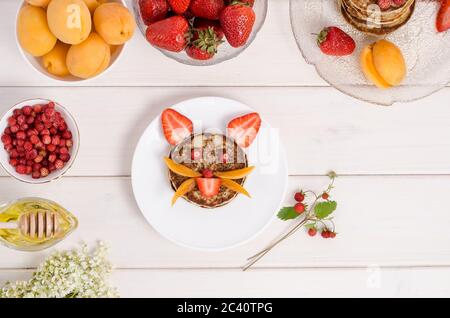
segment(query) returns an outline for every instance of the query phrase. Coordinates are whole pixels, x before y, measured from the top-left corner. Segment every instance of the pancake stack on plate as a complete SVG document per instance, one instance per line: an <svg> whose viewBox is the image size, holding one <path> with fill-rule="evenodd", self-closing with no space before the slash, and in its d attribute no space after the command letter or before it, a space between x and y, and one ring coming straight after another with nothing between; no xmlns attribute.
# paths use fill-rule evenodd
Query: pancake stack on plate
<svg viewBox="0 0 450 318"><path fill-rule="evenodd" d="M359 30L370 34L379 35L387 34L394 31L406 23L413 13L415 5L415 0L392 0L390 7L384 7L381 0L338 0L343 15L349 23Z"/></svg>
<svg viewBox="0 0 450 318"><path fill-rule="evenodd" d="M213 172L222 172L242 169L248 167L248 161L245 151L233 140L221 134L214 134L204 133L202 134L192 135L184 140L173 148L170 154L170 159L195 171L200 172L207 169ZM204 197L196 185L195 187L185 194L183 198L189 202L198 206L211 209L226 205L234 199L238 193L222 185L218 194L209 198ZM169 170L169 179L175 192L188 177L184 177ZM201 154L199 158L192 158L192 151L197 151ZM233 180L243 187L245 178ZM224 162L218 158L225 154L228 156L227 162Z"/></svg>

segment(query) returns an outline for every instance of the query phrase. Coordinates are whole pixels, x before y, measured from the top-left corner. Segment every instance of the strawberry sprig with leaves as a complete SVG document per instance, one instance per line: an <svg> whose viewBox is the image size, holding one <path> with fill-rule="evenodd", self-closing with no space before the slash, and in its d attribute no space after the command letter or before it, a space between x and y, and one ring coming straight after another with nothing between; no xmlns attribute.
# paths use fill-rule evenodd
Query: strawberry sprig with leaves
<svg viewBox="0 0 450 318"><path fill-rule="evenodd" d="M256 263L280 243L289 237L302 227L306 228L309 235L314 236L320 231L322 238L333 238L337 236L332 214L337 209L337 202L330 199L330 194L334 186L334 182L337 176L335 172L331 171L326 175L330 178L330 182L327 188L319 194L311 190L297 192L294 197L297 203L292 206L282 208L278 213L278 218L283 221L294 220L298 220L298 223L284 235L271 244L266 248L249 258L247 265L243 267L244 272ZM311 203L307 205L306 200L310 198Z"/></svg>

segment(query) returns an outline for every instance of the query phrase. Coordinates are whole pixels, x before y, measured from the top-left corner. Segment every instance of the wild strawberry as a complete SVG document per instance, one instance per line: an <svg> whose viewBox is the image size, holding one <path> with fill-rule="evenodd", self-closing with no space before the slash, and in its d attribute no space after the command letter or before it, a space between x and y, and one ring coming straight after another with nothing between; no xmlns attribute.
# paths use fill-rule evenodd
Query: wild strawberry
<svg viewBox="0 0 450 318"><path fill-rule="evenodd" d="M148 25L161 20L165 18L169 10L169 5L166 0L139 0L139 7L141 16L145 24Z"/></svg>
<svg viewBox="0 0 450 318"><path fill-rule="evenodd" d="M60 142L60 138L57 134L56 136L53 136L51 143L56 146L59 146Z"/></svg>
<svg viewBox="0 0 450 318"><path fill-rule="evenodd" d="M329 194L325 192L321 195L321 196L323 200L328 200L329 196Z"/></svg>
<svg viewBox="0 0 450 318"><path fill-rule="evenodd" d="M60 154L59 156L59 160L60 158L63 162L67 162L69 161L71 157L70 154L66 153L67 154Z"/></svg>
<svg viewBox="0 0 450 318"><path fill-rule="evenodd" d="M27 169L26 166L21 164L22 165L18 165L14 168L16 168L16 172L19 174L26 174Z"/></svg>
<svg viewBox="0 0 450 318"><path fill-rule="evenodd" d="M56 169L61 169L63 168L65 164L62 160L58 159L59 160L56 160L54 164L55 164Z"/></svg>
<svg viewBox="0 0 450 318"><path fill-rule="evenodd" d="M52 142L52 137L51 139L50 135L45 135L43 136L42 137L42 143L45 145L50 145Z"/></svg>
<svg viewBox="0 0 450 318"><path fill-rule="evenodd" d="M55 154L51 154L50 156L49 154L48 160L49 162L54 163L56 161L57 157Z"/></svg>
<svg viewBox="0 0 450 318"><path fill-rule="evenodd" d="M27 159L34 160L37 156L38 158L38 153L36 149L31 149L33 150L27 151L25 155Z"/></svg>
<svg viewBox="0 0 450 318"><path fill-rule="evenodd" d="M386 11L386 10L390 9L393 4L393 0L378 0L377 3L378 5L382 11Z"/></svg>
<svg viewBox="0 0 450 318"><path fill-rule="evenodd" d="M238 2L236 3L232 2L232 4L224 8L220 14L220 22L223 29L226 37L230 45L234 47L240 47L246 44L251 34L256 18L255 14L252 8L247 5Z"/></svg>
<svg viewBox="0 0 450 318"><path fill-rule="evenodd" d="M189 7L191 0L167 0L169 4L172 9L176 14L180 15L186 12Z"/></svg>
<svg viewBox="0 0 450 318"><path fill-rule="evenodd" d="M26 117L22 114L16 117L17 124L20 125L18 126L25 124L26 122Z"/></svg>
<svg viewBox="0 0 450 318"><path fill-rule="evenodd" d="M296 205L295 203L294 209L296 213L301 214L305 211L305 205L302 203L297 203Z"/></svg>
<svg viewBox="0 0 450 318"><path fill-rule="evenodd" d="M9 117L7 121L9 126L12 126L16 125L17 121L15 117L11 116L12 117Z"/></svg>
<svg viewBox="0 0 450 318"><path fill-rule="evenodd" d="M67 130L63 132L62 137L65 139L71 139L72 137L72 133L69 131Z"/></svg>
<svg viewBox="0 0 450 318"><path fill-rule="evenodd" d="M18 131L16 134L16 138L18 139L25 140L26 138L27 137L25 132L23 131Z"/></svg>
<svg viewBox="0 0 450 318"><path fill-rule="evenodd" d="M38 155L34 160L35 163L40 163L45 159L43 157Z"/></svg>
<svg viewBox="0 0 450 318"><path fill-rule="evenodd" d="M174 16L169 18L159 21L148 26L146 33L146 38L151 44L155 46L169 51L178 52L182 51L186 47L187 41L187 35L189 28L189 23L184 17L180 16Z"/></svg>
<svg viewBox="0 0 450 318"><path fill-rule="evenodd" d="M33 111L36 113L40 113L42 110L42 105L38 104L37 104L33 106Z"/></svg>
<svg viewBox="0 0 450 318"><path fill-rule="evenodd" d="M30 106L24 106L22 109L23 114L27 116L31 115L33 111L33 108Z"/></svg>
<svg viewBox="0 0 450 318"><path fill-rule="evenodd" d="M42 167L40 170L41 177L45 177L49 175L49 170L46 168Z"/></svg>
<svg viewBox="0 0 450 318"><path fill-rule="evenodd" d="M10 126L10 131L13 133L17 133L20 129L19 125L15 124L17 125Z"/></svg>
<svg viewBox="0 0 450 318"><path fill-rule="evenodd" d="M303 202L305 198L304 193L302 192L297 192L296 194L295 192L294 199L298 202Z"/></svg>
<svg viewBox="0 0 450 318"><path fill-rule="evenodd" d="M202 172L203 177L206 178L212 178L214 176L213 172L209 169L204 169Z"/></svg>
<svg viewBox="0 0 450 318"><path fill-rule="evenodd" d="M354 52L356 45L354 40L350 36L340 29L336 27L326 27L321 31L317 37L317 41L318 45L323 53L327 55L336 56L344 56L352 54Z"/></svg>
<svg viewBox="0 0 450 318"><path fill-rule="evenodd" d="M33 149L33 144L31 142L27 141L24 143L24 149L27 151L29 151Z"/></svg>
<svg viewBox="0 0 450 318"><path fill-rule="evenodd" d="M224 7L224 0L192 0L189 9L192 14L196 17L199 17L211 20L218 20L220 13Z"/></svg>
<svg viewBox="0 0 450 318"><path fill-rule="evenodd" d="M330 232L327 230L322 230L321 235L323 238L329 238L330 236L329 237Z"/></svg>
<svg viewBox="0 0 450 318"><path fill-rule="evenodd" d="M5 146L6 145L11 144L12 140L11 136L4 134L3 134L1 138L1 140Z"/></svg>
<svg viewBox="0 0 450 318"><path fill-rule="evenodd" d="M329 232L329 238L335 238L336 237L336 233L334 232Z"/></svg>
<svg viewBox="0 0 450 318"><path fill-rule="evenodd" d="M66 147L62 147L59 149L59 153L62 154L67 154L69 152L67 148Z"/></svg>
<svg viewBox="0 0 450 318"><path fill-rule="evenodd" d="M30 125L33 123L34 123L34 117L32 116L28 116L26 120L26 123Z"/></svg>
<svg viewBox="0 0 450 318"><path fill-rule="evenodd" d="M311 228L309 228L308 231L308 235L312 237L314 237L317 233L317 229L313 227Z"/></svg>
<svg viewBox="0 0 450 318"><path fill-rule="evenodd" d="M56 150L56 146L51 144L47 145L46 149L50 152L54 152Z"/></svg>

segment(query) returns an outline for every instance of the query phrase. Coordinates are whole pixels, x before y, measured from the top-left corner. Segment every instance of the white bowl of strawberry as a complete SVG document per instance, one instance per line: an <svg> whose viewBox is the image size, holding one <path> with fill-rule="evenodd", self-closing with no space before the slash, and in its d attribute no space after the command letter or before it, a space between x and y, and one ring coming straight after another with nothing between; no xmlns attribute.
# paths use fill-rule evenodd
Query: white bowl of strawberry
<svg viewBox="0 0 450 318"><path fill-rule="evenodd" d="M0 163L10 175L21 181L35 184L49 182L63 176L73 164L79 148L79 131L75 121L68 111L59 104L45 99L30 99L15 105L0 119L0 133L3 150L0 150Z"/></svg>
<svg viewBox="0 0 450 318"><path fill-rule="evenodd" d="M263 25L267 14L268 0L134 0L134 8L139 28L149 43L160 50L165 55L184 64L200 66L217 64L236 57L250 45Z"/></svg>

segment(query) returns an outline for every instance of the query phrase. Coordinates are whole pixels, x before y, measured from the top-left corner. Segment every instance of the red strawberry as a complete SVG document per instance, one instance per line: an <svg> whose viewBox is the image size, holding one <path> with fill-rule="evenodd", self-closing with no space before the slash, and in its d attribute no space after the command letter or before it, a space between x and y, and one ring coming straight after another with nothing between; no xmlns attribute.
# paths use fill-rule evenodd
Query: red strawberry
<svg viewBox="0 0 450 318"><path fill-rule="evenodd" d="M191 0L166 0L168 1L170 6L175 13L180 15L181 14L185 13L189 7Z"/></svg>
<svg viewBox="0 0 450 318"><path fill-rule="evenodd" d="M221 40L222 40L224 36L223 30L221 26L219 21L215 20L211 20L200 18L196 18L194 21L194 28L202 30L212 27L220 41Z"/></svg>
<svg viewBox="0 0 450 318"><path fill-rule="evenodd" d="M450 0L442 0L440 9L437 16L436 25L438 32L442 32L447 31L450 27Z"/></svg>
<svg viewBox="0 0 450 318"><path fill-rule="evenodd" d="M392 5L393 7L393 0L378 0L377 3L381 10L384 11L385 11L391 8Z"/></svg>
<svg viewBox="0 0 450 318"><path fill-rule="evenodd" d="M218 20L220 13L224 7L224 0L192 0L189 8L193 15L197 17L200 17L212 20Z"/></svg>
<svg viewBox="0 0 450 318"><path fill-rule="evenodd" d="M252 8L247 5L244 5L240 3L235 4L231 4L223 9L220 15L220 22L223 29L226 37L231 46L235 47L239 47L245 45L252 31L255 21L256 17L254 12Z"/></svg>
<svg viewBox="0 0 450 318"><path fill-rule="evenodd" d="M156 22L165 18L169 10L169 6L166 0L139 0L139 6L141 15L143 20L146 25L150 25L152 23Z"/></svg>
<svg viewBox="0 0 450 318"><path fill-rule="evenodd" d="M236 143L241 147L246 148L252 144L257 135L261 125L261 119L258 113L252 113L236 118L229 122L227 129L229 136L235 139Z"/></svg>
<svg viewBox="0 0 450 318"><path fill-rule="evenodd" d="M193 124L191 120L176 111L172 109L167 109L162 112L161 118L163 131L166 139L171 145L177 145L183 140L191 135L193 131Z"/></svg>
<svg viewBox="0 0 450 318"><path fill-rule="evenodd" d="M204 197L209 198L214 196L218 194L220 189L221 184L221 180L216 178L198 178L196 179L197 185L201 193Z"/></svg>
<svg viewBox="0 0 450 318"><path fill-rule="evenodd" d="M327 55L338 56L343 56L352 54L354 52L356 45L354 40L350 36L340 29L336 27L325 27L320 33L317 38L318 45L323 53Z"/></svg>
<svg viewBox="0 0 450 318"><path fill-rule="evenodd" d="M148 26L146 33L147 40L153 45L158 47L164 49L175 52L179 52L183 50L186 46L187 42L186 38L189 30L189 23L184 17L180 16L175 16L159 21Z"/></svg>
<svg viewBox="0 0 450 318"><path fill-rule="evenodd" d="M193 34L190 45L186 49L187 54L192 58L199 60L207 60L212 58L217 52L217 48L222 42L218 37L213 27L208 27L205 29L193 29Z"/></svg>

